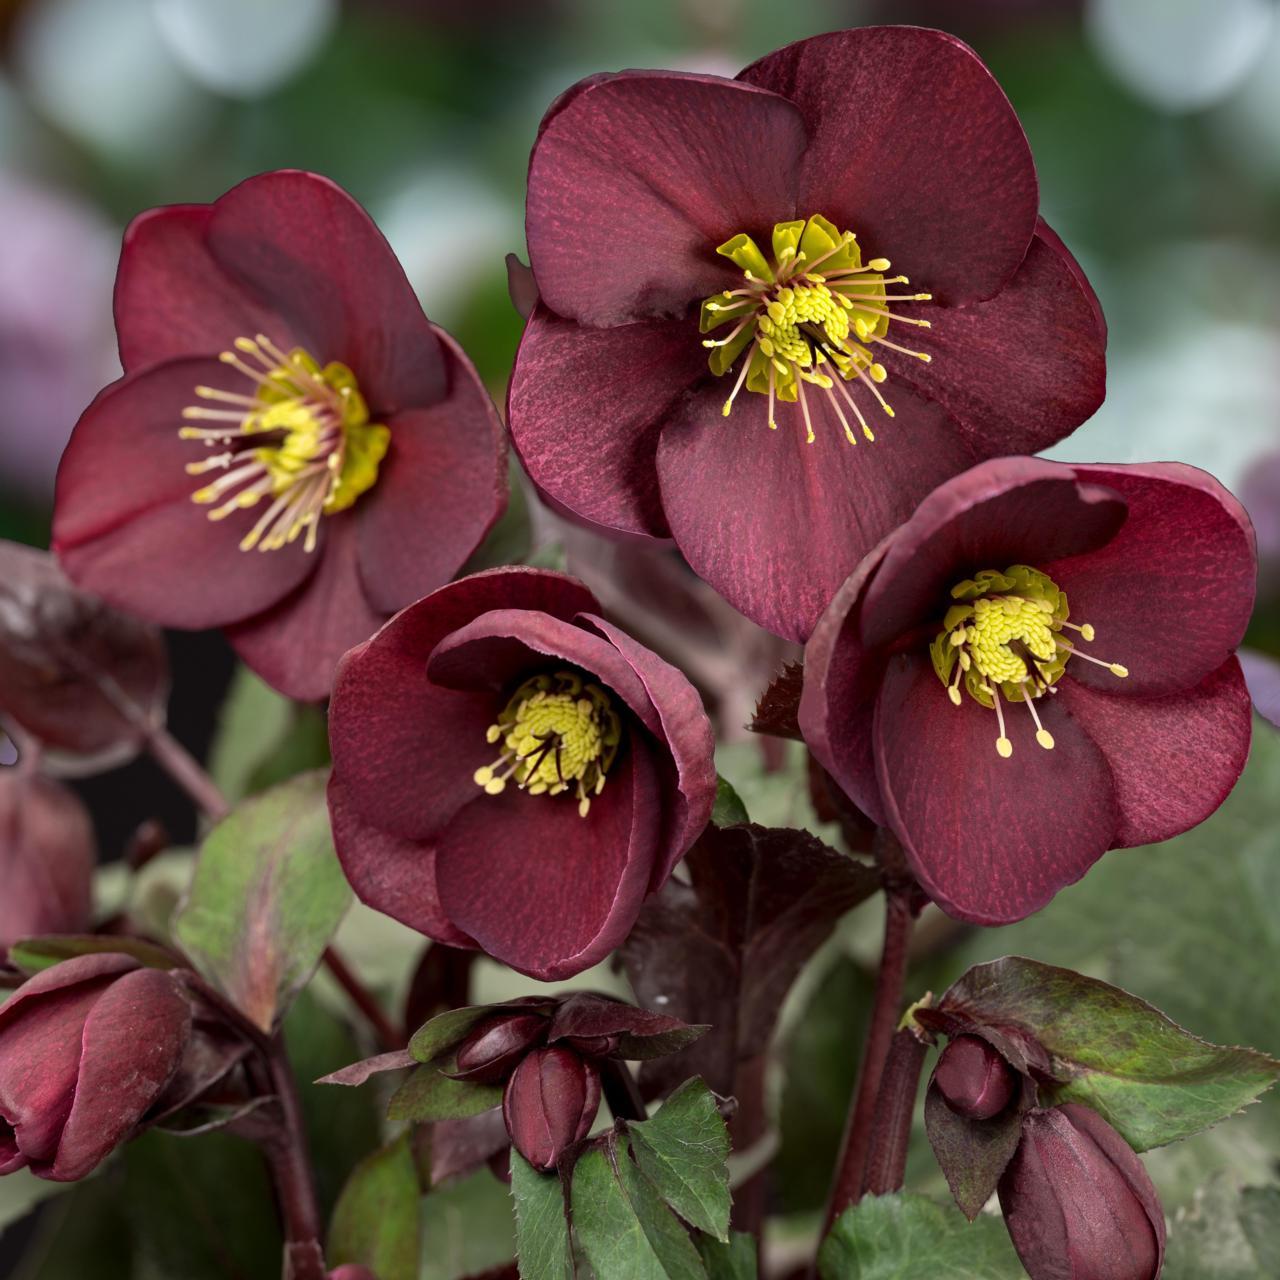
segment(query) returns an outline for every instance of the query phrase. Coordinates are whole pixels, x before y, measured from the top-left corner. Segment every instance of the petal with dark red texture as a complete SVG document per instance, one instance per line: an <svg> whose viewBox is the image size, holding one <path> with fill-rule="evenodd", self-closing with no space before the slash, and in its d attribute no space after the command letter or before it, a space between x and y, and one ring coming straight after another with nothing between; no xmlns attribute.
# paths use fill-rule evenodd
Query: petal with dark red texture
<svg viewBox="0 0 1280 1280"><path fill-rule="evenodd" d="M414 840L424 840L438 833L461 806L475 797L477 787L458 753L474 742L484 748L486 731L499 708L491 693L460 692L432 685L426 675L426 663L440 640L480 615L500 607L542 611L562 619L600 607L589 591L571 578L548 571L518 567L491 570L451 583L396 616L369 642L347 656L338 669L330 712L330 738L335 773L349 787L348 801L367 821L388 832ZM388 768L387 761L400 761L410 776Z"/></svg>
<svg viewBox="0 0 1280 1280"><path fill-rule="evenodd" d="M446 368L440 344L390 246L359 203L329 179L303 171L281 170L249 178L221 197L213 207L205 238L215 260L262 304L282 315L300 343L321 363L337 360L352 368L374 417L435 403L446 393Z"/></svg>
<svg viewBox="0 0 1280 1280"><path fill-rule="evenodd" d="M81 1062L75 1098L48 1176L61 1182L83 1178L121 1141L128 1137L178 1069L190 1035L192 1010L175 981L167 972L142 968L115 981L95 1004L84 1026Z"/></svg>
<svg viewBox="0 0 1280 1280"><path fill-rule="evenodd" d="M834 32L797 42L752 64L739 77L791 100L802 111L809 134L797 199L797 216L820 214L856 234L866 254L887 257L917 285L950 305L991 297L1007 282L1026 254L1037 220L1039 186L1025 134L1003 91L975 53L952 35L919 28L892 25Z"/></svg>
<svg viewBox="0 0 1280 1280"><path fill-rule="evenodd" d="M1237 781L1248 755L1252 725L1250 698L1238 660L1232 658L1193 689L1156 697L1133 697L1093 689L1072 678L1080 664L1072 662L1059 685L1058 699L1105 754L1113 775L1120 821L1112 844L1119 848L1161 842L1193 827L1215 812Z"/></svg>
<svg viewBox="0 0 1280 1280"><path fill-rule="evenodd" d="M1121 467L1075 466L1081 481L1110 488L1128 503L1129 517L1117 535L1102 548L1058 563L1038 564L1069 597L1072 621L1094 626L1097 639L1079 646L1085 652L1127 668L1130 676L1119 680L1104 668L1073 659L1068 668L1069 676L1100 691L1125 695L1154 695L1192 687L1223 665L1240 642L1252 612L1257 576L1252 528L1240 503L1207 473L1177 462Z"/></svg>
<svg viewBox="0 0 1280 1280"><path fill-rule="evenodd" d="M707 370L706 353L692 320L681 323L646 321L603 330L584 327L538 306L531 317L518 350L509 391L508 416L513 443L531 478L544 494L581 517L616 530L655 537L669 536L654 467L659 433L675 403Z"/></svg>
<svg viewBox="0 0 1280 1280"><path fill-rule="evenodd" d="M262 503L216 522L208 519L209 507L194 503L191 496L208 478L187 475L185 467L205 456L199 443L178 438L183 408L195 402L194 387L202 384L243 394L245 379L216 360L184 359L146 368L111 385L96 398L78 422L59 466L53 526L53 546L67 574L79 585L120 608L166 626L196 629L225 625L260 612L282 598L313 571L324 545L324 519L316 552L306 554L301 540L280 550L244 552L238 544L264 510Z"/></svg>
<svg viewBox="0 0 1280 1280"><path fill-rule="evenodd" d="M323 549L312 553L317 562L314 572L295 591L264 612L226 628L227 639L245 663L276 690L297 701L317 701L329 695L338 661L349 649L369 638L383 624L387 615L373 608L365 596L359 570L356 513L348 511L321 519L328 532ZM273 550L267 556L284 554Z"/></svg>
<svg viewBox="0 0 1280 1280"><path fill-rule="evenodd" d="M359 500L355 509L358 533L360 578L372 608L388 615L423 597L449 580L477 547L506 505L507 475L505 437L500 420L469 359L448 335L436 328L448 369L448 395L428 408L403 411L387 421L392 436L374 488Z"/></svg>
<svg viewBox="0 0 1280 1280"><path fill-rule="evenodd" d="M989 926L1019 920L1043 906L1062 888L1080 878L1113 843L1119 820L1117 794L1105 756L1057 698L1040 698L1037 710L1057 743L1051 751L1037 745L1031 718L1024 708L1005 703L1004 712L1014 755L1004 759L996 752L996 714L967 698L959 708L952 705L928 658L900 656L890 660L881 689L875 724L878 776L888 819L925 891L951 916Z"/></svg>
<svg viewBox="0 0 1280 1280"><path fill-rule="evenodd" d="M213 205L177 205L148 210L132 220L125 233L114 294L115 321L122 364L127 371L143 365L185 356L211 356L230 348L236 337L265 332L286 349L295 344L292 328L277 313L260 303L213 259L205 240Z"/></svg>
<svg viewBox="0 0 1280 1280"><path fill-rule="evenodd" d="M933 329L913 335L907 345L932 355L930 364L884 352L891 379L901 379L943 406L969 432L978 455L1035 453L1060 440L1092 415L1104 400L1106 379L1105 333L1094 293L1062 243L1037 232L1024 261L1007 285L992 300L958 308L906 307L902 312L930 320Z"/></svg>
<svg viewBox="0 0 1280 1280"><path fill-rule="evenodd" d="M1081 554L1081 564L1090 564L1097 549L1112 538L1125 519L1125 505L1099 476L1090 484L1070 466L1031 458L993 459L953 478L929 495L887 544L883 560L863 599L860 634L866 646L883 646L916 626L942 622L954 584L983 569L1004 569L1012 564L1027 564L1051 574L1047 564L1064 556Z"/></svg>
<svg viewBox="0 0 1280 1280"><path fill-rule="evenodd" d="M435 879L435 847L430 843L402 837L369 822L350 801L350 789L334 771L328 785L328 802L335 846L347 879L362 902L439 942L462 948L474 947L474 942L452 924L441 907ZM469 775L465 777L467 789L464 803L474 798L477 790Z"/></svg>
<svg viewBox="0 0 1280 1280"><path fill-rule="evenodd" d="M530 164L526 225L531 265L542 300L555 312L584 324L608 327L650 317L680 315L695 301L732 287L740 272L714 250L738 232L767 233L774 223L795 218L795 179L807 137L797 108L773 94L717 77L671 72L625 72L576 87L554 104L535 144Z"/></svg>
<svg viewBox="0 0 1280 1280"><path fill-rule="evenodd" d="M440 838L435 873L443 909L490 955L517 970L545 981L564 979L592 966L622 942L634 923L649 882L658 834L658 781L647 747L633 735L609 774L603 793L593 799L587 817L581 817L571 796L533 796L510 786L497 796L482 795L458 814Z"/></svg>
<svg viewBox="0 0 1280 1280"><path fill-rule="evenodd" d="M883 536L907 518L930 489L974 461L956 425L938 408L896 384L890 396L897 416L890 420L872 405L875 443L849 444L824 392L806 389L816 440L808 445L799 405L779 405L777 431L767 427L767 397L754 394L741 395L727 420L721 413L727 387L703 387L687 400L661 435L657 460L664 505L675 540L694 570L751 620L786 638L804 640L844 579Z"/></svg>

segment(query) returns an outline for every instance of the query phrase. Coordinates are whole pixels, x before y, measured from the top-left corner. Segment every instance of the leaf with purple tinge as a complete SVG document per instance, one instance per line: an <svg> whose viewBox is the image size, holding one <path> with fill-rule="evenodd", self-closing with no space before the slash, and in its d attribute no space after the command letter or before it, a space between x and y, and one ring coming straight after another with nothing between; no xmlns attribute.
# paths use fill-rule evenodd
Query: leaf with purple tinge
<svg viewBox="0 0 1280 1280"><path fill-rule="evenodd" d="M644 1066L641 1078L662 1090L698 1073L719 1093L732 1093L735 1065L764 1051L790 985L806 961L827 938L841 916L879 888L879 875L867 864L833 850L806 832L746 825L708 829L687 857L691 885L673 881L645 907L621 954L640 1003L694 1023L711 1025L714 1029L686 1051Z"/></svg>
<svg viewBox="0 0 1280 1280"><path fill-rule="evenodd" d="M407 1135L366 1157L351 1173L334 1209L327 1244L328 1261L334 1266L362 1264L380 1280L417 1280L422 1236L419 1209L421 1190Z"/></svg>
<svg viewBox="0 0 1280 1280"><path fill-rule="evenodd" d="M201 849L191 889L174 922L174 936L200 970L260 1028L270 1031L312 974L353 897L333 853L325 799L325 774L306 773L244 803L210 833Z"/></svg>

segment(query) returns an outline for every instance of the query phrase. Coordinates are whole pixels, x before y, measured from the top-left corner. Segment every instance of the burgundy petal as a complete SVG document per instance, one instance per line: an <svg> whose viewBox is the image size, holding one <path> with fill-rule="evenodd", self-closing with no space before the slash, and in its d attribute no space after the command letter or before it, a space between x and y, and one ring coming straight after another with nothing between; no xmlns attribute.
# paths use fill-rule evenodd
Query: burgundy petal
<svg viewBox="0 0 1280 1280"><path fill-rule="evenodd" d="M950 588L976 571L1024 563L1048 572L1047 562L1082 552L1091 554L1113 536L1125 519L1125 506L1099 479L1089 485L1071 466L1030 458L1007 458L988 461L946 482L925 499L914 514L889 541L881 566L867 589L862 609L861 636L867 647L882 646L918 625L940 623L950 601Z"/></svg>
<svg viewBox="0 0 1280 1280"><path fill-rule="evenodd" d="M544 981L561 980L592 966L622 942L634 923L650 879L658 832L657 776L647 747L634 734L584 819L570 796L534 796L510 787L497 796L482 796L458 814L441 837L435 866L441 901L447 915L490 955L517 970Z"/></svg>
<svg viewBox="0 0 1280 1280"><path fill-rule="evenodd" d="M1120 820L1113 844L1119 848L1161 842L1198 824L1214 812L1230 792L1243 769L1248 754L1252 724L1250 698L1238 660L1232 658L1193 689L1162 696L1142 698L1097 691L1071 678L1078 664L1071 663L1066 677L1060 682L1058 698L1105 755L1113 775Z"/></svg>
<svg viewBox="0 0 1280 1280"><path fill-rule="evenodd" d="M384 623L386 615L374 609L366 598L360 577L355 512L345 512L321 519L328 528L326 543L312 555L319 559L313 574L291 594L264 612L227 628L227 638L243 661L273 688L298 701L317 701L329 695L339 658L349 649L369 638ZM276 550L266 555L284 554Z"/></svg>
<svg viewBox="0 0 1280 1280"><path fill-rule="evenodd" d="M505 508L507 489L506 444L501 422L468 357L443 330L435 329L448 366L448 396L430 407L401 412L387 422L391 432L390 450L381 464L376 486L356 506L361 582L373 608L387 615L445 584L473 552Z"/></svg>
<svg viewBox="0 0 1280 1280"><path fill-rule="evenodd" d="M530 476L544 494L581 517L616 530L655 537L669 536L654 470L658 436L676 401L707 371L706 355L693 322L648 321L606 329L588 329L538 306L530 318L518 351L509 390L508 417L514 445Z"/></svg>
<svg viewBox="0 0 1280 1280"><path fill-rule="evenodd" d="M81 1066L74 1100L49 1177L63 1182L83 1178L121 1141L128 1136L177 1071L191 1033L191 1009L174 979L166 972L142 968L115 981L93 1007L84 1026Z"/></svg>
<svg viewBox="0 0 1280 1280"><path fill-rule="evenodd" d="M656 737L662 738L662 722L639 675L611 643L592 631L549 615L522 609L496 609L457 629L437 645L428 663L427 674L434 683L457 689L506 693L526 678L549 668L548 658L577 667L593 675L624 700L625 704Z"/></svg>
<svg viewBox="0 0 1280 1280"><path fill-rule="evenodd" d="M213 205L176 205L148 210L133 219L125 233L114 295L115 318L121 361L126 370L168 359L197 355L211 356L230 348L236 337L266 332L287 349L295 342L291 327L277 313L260 303L213 259L205 240Z"/></svg>
<svg viewBox="0 0 1280 1280"><path fill-rule="evenodd" d="M1056 564L1037 564L1068 594L1072 622L1093 624L1097 640L1081 645L1081 651L1127 667L1130 676L1120 681L1104 668L1073 659L1067 671L1077 681L1103 691L1137 696L1159 694L1192 687L1224 664L1242 638L1255 602L1256 563L1252 530L1243 508L1211 475L1177 462L1133 466L1075 466L1080 480L1112 489L1127 502L1130 516L1117 535L1104 547Z"/></svg>
<svg viewBox="0 0 1280 1280"><path fill-rule="evenodd" d="M453 925L441 908L435 877L435 847L429 843L400 837L369 822L350 801L350 788L335 772L328 783L328 802L335 846L347 880L364 903L437 941L456 947L474 947L472 940ZM467 801L475 798L478 791L468 775Z"/></svg>
<svg viewBox="0 0 1280 1280"><path fill-rule="evenodd" d="M55 964L31 977L0 1006L0 1029L11 1022L21 1009L37 998L68 989L79 984L114 977L139 967L139 962L130 956L114 952L100 952L75 957Z"/></svg>
<svg viewBox="0 0 1280 1280"><path fill-rule="evenodd" d="M640 678L661 721L662 738L673 759L679 786L668 800L672 811L649 891L658 889L706 826L716 799L717 777L714 762L714 734L699 694L682 672L600 617L586 619L609 640Z"/></svg>
<svg viewBox="0 0 1280 1280"><path fill-rule="evenodd" d="M596 78L562 97L549 112L531 156L526 223L531 265L542 300L555 312L588 325L611 326L649 317L682 314L691 302L721 291L741 275L715 248L739 232L767 233L772 224L795 217L795 181L806 138L798 111L774 94L711 76L645 71Z"/></svg>
<svg viewBox="0 0 1280 1280"><path fill-rule="evenodd" d="M255 614L281 599L313 570L323 544L309 557L301 541L274 552L242 552L238 544L263 512L262 504L215 522L208 520L209 507L195 504L190 497L208 478L188 476L185 467L205 456L199 443L179 439L182 409L195 401L194 388L202 384L243 394L244 378L215 360L187 359L172 361L129 374L103 391L82 415L59 465L53 525L53 547L72 580L117 607L163 625L192 629L224 625Z"/></svg>
<svg viewBox="0 0 1280 1280"><path fill-rule="evenodd" d="M366 820L396 835L419 841L439 832L460 806L474 798L477 789L471 775L482 759L465 768L459 760L458 749L485 748L485 732L499 709L490 693L459 692L432 685L426 677L426 664L434 648L448 634L493 608L513 607L544 611L562 618L599 607L591 593L573 579L548 571L519 567L490 570L447 585L394 617L370 642L350 653L338 669L330 712L330 739L335 771L349 788L350 803ZM387 769L388 760L404 762L405 775Z"/></svg>
<svg viewBox="0 0 1280 1280"><path fill-rule="evenodd" d="M1038 189L1033 161L1023 130L1003 91L974 52L953 36L921 28L890 26L840 31L803 40L771 54L744 70L740 78L791 99L803 114L811 139L805 155L797 202L797 216L822 215L857 235L865 253L887 257L916 284L950 305L992 297L1013 274L1026 253L1037 219Z"/></svg>
<svg viewBox="0 0 1280 1280"><path fill-rule="evenodd" d="M970 434L976 455L1034 453L1060 440L1095 413L1105 394L1105 332L1094 293L1062 243L1038 232L1024 261L1005 288L990 301L957 308L903 308L931 321L933 327L905 344L932 355L930 364L889 352L883 358L892 378L906 381L926 397L938 401Z"/></svg>
<svg viewBox="0 0 1280 1280"><path fill-rule="evenodd" d="M797 717L803 738L815 758L859 809L878 825L885 825L874 759L874 713L884 658L866 650L859 638L860 601L867 583L876 570L892 535L866 556L840 588L819 621L805 648L802 695Z"/></svg>
<svg viewBox="0 0 1280 1280"><path fill-rule="evenodd" d="M354 199L329 179L304 171L280 170L247 179L217 200L205 235L216 262L264 304L284 316L299 341L321 362L340 361L352 368L375 417L433 404L445 394L447 379L443 350L393 252L369 216Z"/></svg>
<svg viewBox="0 0 1280 1280"><path fill-rule="evenodd" d="M1115 789L1105 756L1057 698L1040 698L1037 709L1057 745L1049 751L1036 744L1031 717L1024 709L1007 704L1004 709L1014 755L1006 760L996 752L997 716L970 699L954 708L927 658L900 656L889 660L875 721L877 767L887 815L923 888L950 915L976 924L993 925L1019 920L1044 906L1058 890L1080 878L1112 844L1120 821Z"/></svg>
<svg viewBox="0 0 1280 1280"><path fill-rule="evenodd" d="M816 440L809 446L798 405L779 406L777 431L767 427L767 396L740 394L729 419L721 413L728 386L702 387L683 405L661 436L657 460L664 505L675 540L694 570L751 620L788 639L804 640L841 583L882 536L906 519L929 490L973 462L956 425L936 406L920 400L901 385L893 386L894 419L875 411L875 443L850 444L826 396L813 387L808 399Z"/></svg>

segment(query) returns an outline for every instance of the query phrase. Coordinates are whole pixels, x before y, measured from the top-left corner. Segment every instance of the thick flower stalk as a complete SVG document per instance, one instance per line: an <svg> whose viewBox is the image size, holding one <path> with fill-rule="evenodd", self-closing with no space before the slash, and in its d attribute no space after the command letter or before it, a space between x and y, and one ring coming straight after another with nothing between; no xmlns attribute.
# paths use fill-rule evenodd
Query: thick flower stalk
<svg viewBox="0 0 1280 1280"><path fill-rule="evenodd" d="M517 969L543 979L564 978L600 960L626 937L646 896L659 888L708 821L715 793L711 730L697 694L682 674L597 615L600 607L582 585L560 574L505 568L453 582L400 614L341 663L329 717L334 765L329 794L336 848L352 886L366 903L448 945L479 948Z"/></svg>
<svg viewBox="0 0 1280 1280"><path fill-rule="evenodd" d="M316 699L327 695L338 658L396 611L450 579L503 510L507 470L500 422L470 362L453 341L425 318L400 265L367 214L338 186L314 174L284 170L249 179L211 204L158 208L136 218L126 233L115 293L116 324L125 376L105 390L81 417L58 470L53 547L73 580L116 606L163 625L186 628L224 627L242 659L291 698Z"/></svg>
<svg viewBox="0 0 1280 1280"><path fill-rule="evenodd" d="M1036 175L1023 130L999 86L973 52L952 36L919 28L873 27L813 37L766 56L732 80L667 71L591 76L561 95L544 118L530 163L526 234L539 302L529 319L510 385L509 417L514 443L535 483L557 507L619 534L673 539L694 569L748 617L782 636L802 640L861 556L906 517L933 486L988 456L1040 450L1067 434L1094 412L1103 396L1105 327L1093 292L1071 255L1039 217Z"/></svg>
<svg viewBox="0 0 1280 1280"><path fill-rule="evenodd" d="M1199 823L1219 806L1243 769L1252 729L1248 694L1234 653L1253 608L1255 565L1252 532L1240 505L1208 475L1182 465L1070 466L1032 459L988 461L942 486L865 561L838 592L808 644L799 726L815 755L862 811L895 832L922 887L951 915L980 924L1002 924L1035 912L1111 848L1160 842Z"/></svg>

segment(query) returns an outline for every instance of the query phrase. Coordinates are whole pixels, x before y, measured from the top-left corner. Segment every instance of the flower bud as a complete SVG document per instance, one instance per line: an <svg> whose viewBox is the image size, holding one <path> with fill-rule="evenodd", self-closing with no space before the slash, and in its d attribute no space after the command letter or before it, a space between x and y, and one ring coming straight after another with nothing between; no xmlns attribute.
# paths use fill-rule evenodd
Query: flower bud
<svg viewBox="0 0 1280 1280"><path fill-rule="evenodd" d="M100 953L73 958L48 968L21 986L0 1009L0 1176L27 1166L35 1176L58 1182L82 1179L135 1130L178 1072L191 1036L192 1009L179 983L166 971L141 967L135 959L118 954Z"/></svg>
<svg viewBox="0 0 1280 1280"><path fill-rule="evenodd" d="M557 1046L536 1050L526 1055L508 1082L503 1099L503 1113L509 1135L518 1151L534 1168L545 1171L553 1169L564 1150L589 1132L599 1107L602 1086L596 1069L568 1048Z"/></svg>
<svg viewBox="0 0 1280 1280"><path fill-rule="evenodd" d="M1018 1255L1032 1280L1155 1280L1162 1266L1166 1227L1157 1194L1140 1160L1116 1131L1091 1109L1073 1103L1045 1110L1035 1109L1025 1116L1019 1147L999 1183L999 1196L1008 1229Z"/></svg>
<svg viewBox="0 0 1280 1280"><path fill-rule="evenodd" d="M1013 1096L1017 1080L1015 1071L996 1049L985 1040L976 1036L960 1036L950 1041L941 1055L935 1069L933 1079L950 1109L957 1114L973 1120L988 1120L1002 1112Z"/></svg>
<svg viewBox="0 0 1280 1280"><path fill-rule="evenodd" d="M91 914L91 889L96 857L92 827L87 811L73 792L53 779L9 771L0 773L0 943L0 955L19 938L48 933L78 933L88 930Z"/></svg>
<svg viewBox="0 0 1280 1280"><path fill-rule="evenodd" d="M549 1023L547 1017L536 1014L511 1015L500 1014L481 1021L460 1044L457 1052L455 1077L484 1084L500 1083L513 1071L526 1052L545 1038Z"/></svg>

